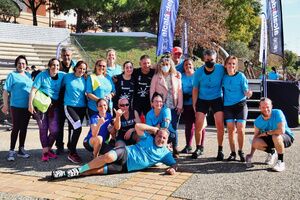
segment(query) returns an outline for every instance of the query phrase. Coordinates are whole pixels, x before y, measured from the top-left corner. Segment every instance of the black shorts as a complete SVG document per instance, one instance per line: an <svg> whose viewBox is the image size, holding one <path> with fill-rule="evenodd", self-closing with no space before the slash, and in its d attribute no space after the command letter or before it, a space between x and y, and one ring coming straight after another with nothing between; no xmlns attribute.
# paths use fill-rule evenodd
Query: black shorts
<svg viewBox="0 0 300 200"><path fill-rule="evenodd" d="M283 134L281 134L281 135L283 139L284 147L287 148L291 146L294 140L292 137L285 133ZM267 145L269 148L273 148L275 147L273 142L272 137L273 136L269 135L265 137L261 137Z"/></svg>
<svg viewBox="0 0 300 200"><path fill-rule="evenodd" d="M131 135L131 137L127 140L124 139L124 134L118 134L115 140L116 142L121 141L123 141L124 142L126 146L131 145L137 144L135 143L137 142L133 139L133 135L136 133L134 131Z"/></svg>
<svg viewBox="0 0 300 200"><path fill-rule="evenodd" d="M151 105L150 100L148 101L139 101L139 103L136 99L134 102L133 109L138 112L139 116L141 116L143 114L145 117L146 115L151 109Z"/></svg>
<svg viewBox="0 0 300 200"><path fill-rule="evenodd" d="M221 97L211 100L208 100L198 99L196 105L196 112L201 112L205 114L209 113L208 112L210 107L212 108L214 114L215 113L219 111L223 111L223 101Z"/></svg>
<svg viewBox="0 0 300 200"><path fill-rule="evenodd" d="M108 174L110 174L123 173L128 172L127 165L127 151L125 147L116 147L112 149L113 152L114 150L117 156L117 160L112 163L106 164L104 167L104 172Z"/></svg>
<svg viewBox="0 0 300 200"><path fill-rule="evenodd" d="M99 153L103 155L104 154L108 152L113 149L113 146L110 145L104 142L103 142L100 150ZM90 145L88 140L84 140L83 145L87 151L88 150L89 152L93 152L94 149L92 149L94 148L90 146L92 145Z"/></svg>
<svg viewBox="0 0 300 200"><path fill-rule="evenodd" d="M236 104L229 106L224 106L224 118L226 122L234 122L236 120L238 122L246 122L248 113L248 109L246 101L243 101Z"/></svg>

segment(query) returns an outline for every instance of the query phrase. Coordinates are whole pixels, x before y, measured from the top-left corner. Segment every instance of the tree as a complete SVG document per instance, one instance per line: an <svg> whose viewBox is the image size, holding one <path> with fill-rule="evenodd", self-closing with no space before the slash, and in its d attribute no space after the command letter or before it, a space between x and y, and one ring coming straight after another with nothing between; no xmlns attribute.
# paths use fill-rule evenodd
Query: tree
<svg viewBox="0 0 300 200"><path fill-rule="evenodd" d="M259 0L221 0L225 7L229 12L229 14L227 18L226 19L226 28L227 26L229 32L228 37L228 39L233 41L236 40L243 42L247 44L251 41L257 29L259 28L260 20L261 5Z"/></svg>
<svg viewBox="0 0 300 200"><path fill-rule="evenodd" d="M53 9L55 14L66 13L71 9L75 10L76 14L77 14L76 33L84 32L89 28L90 28L95 25L94 24L94 19L98 11L100 11L105 1L103 0L63 0L65 1L57 0L52 0L52 8L50 9Z"/></svg>
<svg viewBox="0 0 300 200"><path fill-rule="evenodd" d="M176 29L176 37L180 38L182 33L184 22L187 21L189 26L188 34L188 38L189 52L193 52L193 50L199 47L210 48L213 46L213 42L220 43L224 42L226 38L227 32L225 25L225 21L228 14L224 7L219 0L183 0L180 5L179 12L177 20Z"/></svg>
<svg viewBox="0 0 300 200"><path fill-rule="evenodd" d="M9 0L0 0L0 21L3 22L10 22L11 18L14 17L16 18L17 17L20 15L20 10L17 5L13 1Z"/></svg>
<svg viewBox="0 0 300 200"><path fill-rule="evenodd" d="M33 19L33 25L36 26L38 25L37 20L37 11L41 5L42 5L46 3L46 0L20 0L20 2L24 3L30 10L31 8Z"/></svg>
<svg viewBox="0 0 300 200"><path fill-rule="evenodd" d="M250 50L247 45L246 43L239 41L227 41L226 43L225 41L225 46L224 46L226 50L230 55L234 55L240 58L244 58L248 60L250 60L252 59L254 55L254 51Z"/></svg>

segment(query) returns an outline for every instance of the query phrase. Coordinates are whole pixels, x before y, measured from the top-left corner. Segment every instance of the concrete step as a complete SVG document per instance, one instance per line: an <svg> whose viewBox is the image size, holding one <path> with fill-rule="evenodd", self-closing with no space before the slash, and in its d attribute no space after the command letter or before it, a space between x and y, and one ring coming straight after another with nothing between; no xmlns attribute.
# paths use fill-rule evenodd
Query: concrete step
<svg viewBox="0 0 300 200"><path fill-rule="evenodd" d="M26 55L24 56L29 57L27 56L34 57L39 55L35 52L31 52L33 51L29 52L25 51L26 52L22 51L17 52L15 51L16 52L6 51L0 50L0 57L9 56L13 56L17 57L19 55Z"/></svg>
<svg viewBox="0 0 300 200"><path fill-rule="evenodd" d="M26 52L31 52L33 51L33 47L29 48L31 47L22 48L16 47L10 47L2 46L1 42L0 44L0 51L13 52L21 52L19 51Z"/></svg>

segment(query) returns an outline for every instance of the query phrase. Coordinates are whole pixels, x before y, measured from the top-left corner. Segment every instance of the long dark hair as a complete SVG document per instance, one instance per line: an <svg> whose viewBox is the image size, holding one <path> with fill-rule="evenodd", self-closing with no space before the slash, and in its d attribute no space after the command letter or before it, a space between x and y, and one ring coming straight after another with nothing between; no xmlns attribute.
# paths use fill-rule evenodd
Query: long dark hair
<svg viewBox="0 0 300 200"><path fill-rule="evenodd" d="M19 55L15 60L15 66L16 68L20 59L24 59L27 67L28 63L28 62L25 55Z"/></svg>

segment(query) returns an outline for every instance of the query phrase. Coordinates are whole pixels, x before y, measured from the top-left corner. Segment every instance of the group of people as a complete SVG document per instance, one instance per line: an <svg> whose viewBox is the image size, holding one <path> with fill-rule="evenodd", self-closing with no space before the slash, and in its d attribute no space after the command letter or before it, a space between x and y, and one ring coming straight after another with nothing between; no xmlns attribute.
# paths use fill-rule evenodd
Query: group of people
<svg viewBox="0 0 300 200"><path fill-rule="evenodd" d="M256 149L267 151L269 160L275 161L275 157L278 153L278 163L272 168L276 171L284 170L283 154L284 148L289 146L293 143L294 135L287 126L283 113L279 110L272 110L271 100L266 98L261 100L260 107L262 115L255 122L254 138L251 153L245 157L243 151L245 136L245 127L248 113L246 99L252 96L252 92L248 87L248 82L243 73L238 71L238 58L234 56L229 56L223 65L216 63L217 53L213 50L205 50L203 57L205 64L195 71L192 58L182 59L182 48L174 47L170 55L162 56L156 65L152 68L150 56L146 55L141 56L139 64L141 68L134 68L133 63L127 60L122 67L116 63L116 51L112 49L108 50L106 59L100 59L96 61L93 72L88 74L89 66L85 61L73 61L71 49L63 48L61 54L61 60L54 58L49 60L48 69L41 72L32 80L29 73L25 69L28 64L25 56L18 56L15 61L16 71L11 72L7 77L4 87L2 112L7 113L9 108L8 103L9 98L13 125L10 149L6 160L14 161L16 156L27 158L31 155L24 149L28 123L32 114L36 120L39 128L42 151L41 161L48 161L55 158L64 151L63 132L65 118L68 122L68 161L78 164L83 162L77 151L77 144L82 131L84 116L89 119L90 129L83 141L83 146L95 157L92 161L78 168L74 168L66 171L56 170L52 172L52 178L71 177L82 175L116 173L143 169L160 162L170 166L166 172L173 175L177 170L176 159L180 153L191 153L193 137L195 137L196 148L190 158L197 159L204 151L204 144L206 120L206 116L210 109L213 113L217 132L217 141L218 147L216 159L220 161L224 160L223 146L224 130L224 120L226 124L231 152L227 160L233 162L238 154L241 162L250 162ZM186 146L179 152L178 148L178 123L182 114L185 127ZM52 100L47 110L43 110L34 104L35 100L41 93ZM235 134L237 132L238 152L236 154ZM19 149L15 153L15 146L19 135ZM52 151L55 141L57 148L56 152Z"/></svg>

